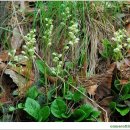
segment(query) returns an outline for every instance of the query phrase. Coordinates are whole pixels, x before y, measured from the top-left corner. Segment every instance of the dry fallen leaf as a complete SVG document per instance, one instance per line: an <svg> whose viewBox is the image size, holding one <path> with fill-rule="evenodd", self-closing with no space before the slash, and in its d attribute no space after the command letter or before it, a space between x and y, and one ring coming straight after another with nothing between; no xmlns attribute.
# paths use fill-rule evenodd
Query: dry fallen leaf
<svg viewBox="0 0 130 130"><path fill-rule="evenodd" d="M106 70L107 74L113 74L113 72L116 66L116 63L115 62L111 64L110 65L107 71Z"/></svg>
<svg viewBox="0 0 130 130"><path fill-rule="evenodd" d="M0 61L3 62L8 61L9 57L8 55L8 51L4 51L0 53Z"/></svg>
<svg viewBox="0 0 130 130"><path fill-rule="evenodd" d="M129 80L130 76L130 59L126 58L125 59L119 62L117 62L117 68L119 72L120 76L123 80Z"/></svg>
<svg viewBox="0 0 130 130"><path fill-rule="evenodd" d="M93 96L97 93L95 93L97 89L98 85L97 84L87 87L87 92L90 93L88 94Z"/></svg>
<svg viewBox="0 0 130 130"><path fill-rule="evenodd" d="M7 65L4 63L0 61L0 72L1 72L5 69Z"/></svg>
<svg viewBox="0 0 130 130"><path fill-rule="evenodd" d="M13 81L18 87L18 90L19 96L23 96L27 93L26 92L30 86L34 83L34 80L29 79L28 81L27 78L14 71L10 69L6 69L4 73L5 74L9 75L10 77Z"/></svg>
<svg viewBox="0 0 130 130"><path fill-rule="evenodd" d="M55 77L47 75L47 79L52 83L56 83L58 79L59 78Z"/></svg>
<svg viewBox="0 0 130 130"><path fill-rule="evenodd" d="M16 49L16 50L20 49L21 45L23 41L23 39L20 34L19 30L16 26L13 30L13 35L11 41L11 45L12 49Z"/></svg>
<svg viewBox="0 0 130 130"><path fill-rule="evenodd" d="M115 68L116 64L115 63L111 64L106 72L102 74L97 74L93 76L88 79L85 77L79 77L79 79L76 79L79 81L76 81L83 85L87 90L88 88L88 92L90 93L91 96L91 94L95 95L96 100L100 100L104 98L105 97L109 96L111 92L111 88L112 80L113 72Z"/></svg>
<svg viewBox="0 0 130 130"><path fill-rule="evenodd" d="M34 82L33 80L29 80L26 84L18 89L19 96L22 97L26 95L27 90L31 87Z"/></svg>
<svg viewBox="0 0 130 130"><path fill-rule="evenodd" d="M25 78L16 72L10 69L7 69L3 72L11 77L9 78L12 78L13 82L19 87L24 86L27 82L26 78Z"/></svg>
<svg viewBox="0 0 130 130"><path fill-rule="evenodd" d="M112 96L108 96L110 97L107 97L101 100L98 104L106 110L108 115L108 121L109 119L111 114L111 110L109 106L110 102L112 101L114 97ZM104 119L104 116L103 117Z"/></svg>
<svg viewBox="0 0 130 130"><path fill-rule="evenodd" d="M113 96L109 96L109 97L104 98L98 103L102 106L109 106L110 102L112 101L114 97Z"/></svg>
<svg viewBox="0 0 130 130"><path fill-rule="evenodd" d="M128 83L129 81L130 80L125 80L121 79L123 80L119 80L121 85L124 85Z"/></svg>
<svg viewBox="0 0 130 130"><path fill-rule="evenodd" d="M34 80L34 75L33 71L28 69L26 66L22 66L22 68L20 67L11 67L11 71L12 70L18 73L28 79Z"/></svg>
<svg viewBox="0 0 130 130"><path fill-rule="evenodd" d="M2 94L2 96L0 96L0 103L4 103L8 102L8 99L6 94Z"/></svg>

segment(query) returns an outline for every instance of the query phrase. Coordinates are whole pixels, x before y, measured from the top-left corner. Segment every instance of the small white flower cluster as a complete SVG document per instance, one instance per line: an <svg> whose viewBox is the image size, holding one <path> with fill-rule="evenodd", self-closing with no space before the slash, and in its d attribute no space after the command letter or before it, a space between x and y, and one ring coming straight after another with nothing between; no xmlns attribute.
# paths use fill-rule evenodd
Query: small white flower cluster
<svg viewBox="0 0 130 130"><path fill-rule="evenodd" d="M62 56L62 54L59 54L54 52L54 53L51 54L54 56L53 62L56 63L57 66L54 68L53 66L52 68L52 72L55 74L60 74L61 72L62 66L63 64L61 60Z"/></svg>
<svg viewBox="0 0 130 130"><path fill-rule="evenodd" d="M112 39L113 41L118 42L122 42L122 41L126 36L126 30L124 29L121 30L120 28L118 31L114 32L114 37Z"/></svg>
<svg viewBox="0 0 130 130"><path fill-rule="evenodd" d="M17 57L15 57L16 50L15 49L10 51L9 50L8 55L9 55L11 60L12 60L16 59L17 61Z"/></svg>
<svg viewBox="0 0 130 130"><path fill-rule="evenodd" d="M45 42L47 45L48 46L50 47L52 44L52 32L53 28L52 19L46 18L45 19L45 23L46 21L45 27L46 25L46 30L43 37Z"/></svg>
<svg viewBox="0 0 130 130"><path fill-rule="evenodd" d="M78 35L77 37L79 31L78 27L78 23L71 21L72 25L68 27L69 33L68 38L69 40L67 44L64 48L66 50L70 49L69 48L69 45L72 46L75 44L77 44L79 41Z"/></svg>
<svg viewBox="0 0 130 130"><path fill-rule="evenodd" d="M62 26L66 25L66 21L71 17L70 10L70 8L69 7L65 7L65 4L62 4L62 7L66 9L63 10L65 11L61 13L63 14L61 14L62 16L62 18L63 22L62 20L61 25L64 25Z"/></svg>
<svg viewBox="0 0 130 130"><path fill-rule="evenodd" d="M25 39L25 43L27 44L23 45L23 51L21 52L24 56L24 58L29 59L35 58L35 51L36 47L34 47L34 46L36 42L36 38L35 40L36 35L35 34L36 30L34 30L36 29L32 30L24 37Z"/></svg>
<svg viewBox="0 0 130 130"><path fill-rule="evenodd" d="M8 53L9 57L10 57L10 61L9 61L8 65L15 67L16 65L12 63L13 61L18 62L19 60L18 56L14 55L16 54L16 50L14 48L12 51L11 49Z"/></svg>
<svg viewBox="0 0 130 130"><path fill-rule="evenodd" d="M113 51L116 53L121 52L122 46L123 45L117 45L117 46Z"/></svg>
<svg viewBox="0 0 130 130"><path fill-rule="evenodd" d="M123 30L119 29L118 31L114 33L114 37L111 39L116 42L116 49L115 47L113 51L116 53L122 52L120 51L123 49L130 49L130 38L128 38L127 37L126 32L127 34L126 30L122 29ZM127 38L127 40L125 39Z"/></svg>

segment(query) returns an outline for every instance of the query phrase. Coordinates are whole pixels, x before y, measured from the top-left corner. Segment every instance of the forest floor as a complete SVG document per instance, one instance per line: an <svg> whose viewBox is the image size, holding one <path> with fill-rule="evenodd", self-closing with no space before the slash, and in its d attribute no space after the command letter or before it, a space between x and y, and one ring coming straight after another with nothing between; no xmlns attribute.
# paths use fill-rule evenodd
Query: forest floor
<svg viewBox="0 0 130 130"><path fill-rule="evenodd" d="M130 21L129 2L92 2L88 1L84 2L72 2L74 1L64 2L60 1L56 2L45 2L41 1L35 2L16 1L18 2L0 2L0 15L3 15L0 19L0 99L0 122L20 121L25 122L37 121L60 122L110 122L130 122Z"/></svg>

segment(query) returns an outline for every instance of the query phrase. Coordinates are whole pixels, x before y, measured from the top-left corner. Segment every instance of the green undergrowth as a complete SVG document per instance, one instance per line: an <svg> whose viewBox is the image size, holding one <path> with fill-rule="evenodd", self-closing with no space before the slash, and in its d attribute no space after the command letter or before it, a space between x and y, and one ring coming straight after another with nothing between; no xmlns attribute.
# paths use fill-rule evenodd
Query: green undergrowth
<svg viewBox="0 0 130 130"><path fill-rule="evenodd" d="M113 62L121 60L125 58L129 49L130 40L124 29L122 29L115 31L117 27L113 27L119 22L117 15L121 12L122 2L94 2L86 1L82 2L78 1L60 1L46 2L38 1L34 3L34 11L25 15L25 19L30 17L33 19L31 24L23 20L27 25L22 27L30 26L25 30L28 32L24 37L21 33L23 40L23 44L21 47L21 54L28 62L27 66L29 71L34 70L35 78L36 78L34 83L27 91L24 98L20 99L6 107L6 113L2 103L1 108L7 115L11 115L11 121L17 120L22 121L31 121L46 122L44 121L53 122L96 122L103 121L101 109L95 107L85 100L86 98L93 101L87 94L86 88L77 80L77 76L85 78L94 75L96 72L96 68L98 65L98 58L107 59ZM118 113L123 116L129 113L129 93L129 84L119 87L116 80L115 83L116 95L122 99L113 100L110 105L111 110ZM4 29L1 26L0 29L4 30L4 37L0 40L3 44L3 48L9 51L10 60L8 63L9 66L21 66L17 55L17 51L10 47L10 40L12 33L13 27L9 26L8 28ZM102 46L102 52L98 52L99 46ZM20 115L24 113L24 118Z"/></svg>

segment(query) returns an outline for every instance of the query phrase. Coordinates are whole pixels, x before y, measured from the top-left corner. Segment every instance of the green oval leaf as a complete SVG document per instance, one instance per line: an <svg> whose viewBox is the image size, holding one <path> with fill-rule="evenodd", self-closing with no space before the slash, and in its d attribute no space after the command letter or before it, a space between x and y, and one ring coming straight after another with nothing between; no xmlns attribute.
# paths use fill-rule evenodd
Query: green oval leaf
<svg viewBox="0 0 130 130"><path fill-rule="evenodd" d="M45 67L44 63L40 60L36 60L36 64L39 71L44 74L45 72Z"/></svg>
<svg viewBox="0 0 130 130"><path fill-rule="evenodd" d="M110 109L112 109L114 111L116 107L116 102L111 102L109 105Z"/></svg>
<svg viewBox="0 0 130 130"><path fill-rule="evenodd" d="M123 117L124 115L125 117L126 113L127 115L130 110L127 106L127 108L117 108L116 106L116 109Z"/></svg>
<svg viewBox="0 0 130 130"><path fill-rule="evenodd" d="M34 86L30 88L27 93L27 97L29 97L33 99L35 99L39 94L38 89Z"/></svg>
<svg viewBox="0 0 130 130"><path fill-rule="evenodd" d="M130 83L124 85L122 90L121 93L122 95L126 95L126 94L130 93Z"/></svg>
<svg viewBox="0 0 130 130"><path fill-rule="evenodd" d="M36 65L39 71L43 74L47 73L48 74L54 76L54 75L51 70L46 64L47 63L41 60L36 60Z"/></svg>
<svg viewBox="0 0 130 130"><path fill-rule="evenodd" d="M94 119L98 119L99 115L100 117L101 112L100 111L96 111L94 110L87 119L87 121L97 121Z"/></svg>
<svg viewBox="0 0 130 130"><path fill-rule="evenodd" d="M92 116L96 118L100 116L101 112L102 111L93 111L91 114Z"/></svg>
<svg viewBox="0 0 130 130"><path fill-rule="evenodd" d="M74 102L78 102L81 101L85 97L82 95L85 94L85 89L83 87L80 87L78 88L79 91L77 91L74 93L74 95L73 95L73 100L74 100ZM79 92L80 91L80 92Z"/></svg>
<svg viewBox="0 0 130 130"><path fill-rule="evenodd" d="M16 108L12 106L10 106L9 109L10 112L12 112L16 110Z"/></svg>
<svg viewBox="0 0 130 130"><path fill-rule="evenodd" d="M123 98L121 99L126 100L130 98L130 94L127 94L121 97Z"/></svg>
<svg viewBox="0 0 130 130"><path fill-rule="evenodd" d="M20 109L23 109L24 107L25 106L21 103L19 103L17 107Z"/></svg>
<svg viewBox="0 0 130 130"><path fill-rule="evenodd" d="M29 98L27 98L25 104L25 108L24 109L26 112L37 120L39 119L39 113L38 115L40 108L40 106L38 102L33 99Z"/></svg>
<svg viewBox="0 0 130 130"><path fill-rule="evenodd" d="M84 120L86 115L86 113L81 109L76 109L73 114L73 117L75 121L80 122Z"/></svg>
<svg viewBox="0 0 130 130"><path fill-rule="evenodd" d="M119 80L115 80L114 83L115 88L119 91L121 88L120 81Z"/></svg>
<svg viewBox="0 0 130 130"><path fill-rule="evenodd" d="M62 118L62 114L64 114L65 113L67 108L66 104L62 99L58 98L54 100L51 105L51 112L54 116L58 118Z"/></svg>
<svg viewBox="0 0 130 130"><path fill-rule="evenodd" d="M41 108L39 112L39 121L44 121L49 117L50 113L50 108L48 106L44 106L46 107Z"/></svg>
<svg viewBox="0 0 130 130"><path fill-rule="evenodd" d="M93 110L94 110L92 106L87 104L85 104L83 105L79 108L85 112L85 118L86 118L90 115Z"/></svg>
<svg viewBox="0 0 130 130"><path fill-rule="evenodd" d="M67 91L67 92L64 97L66 100L72 100L73 98L73 93L71 91Z"/></svg>

